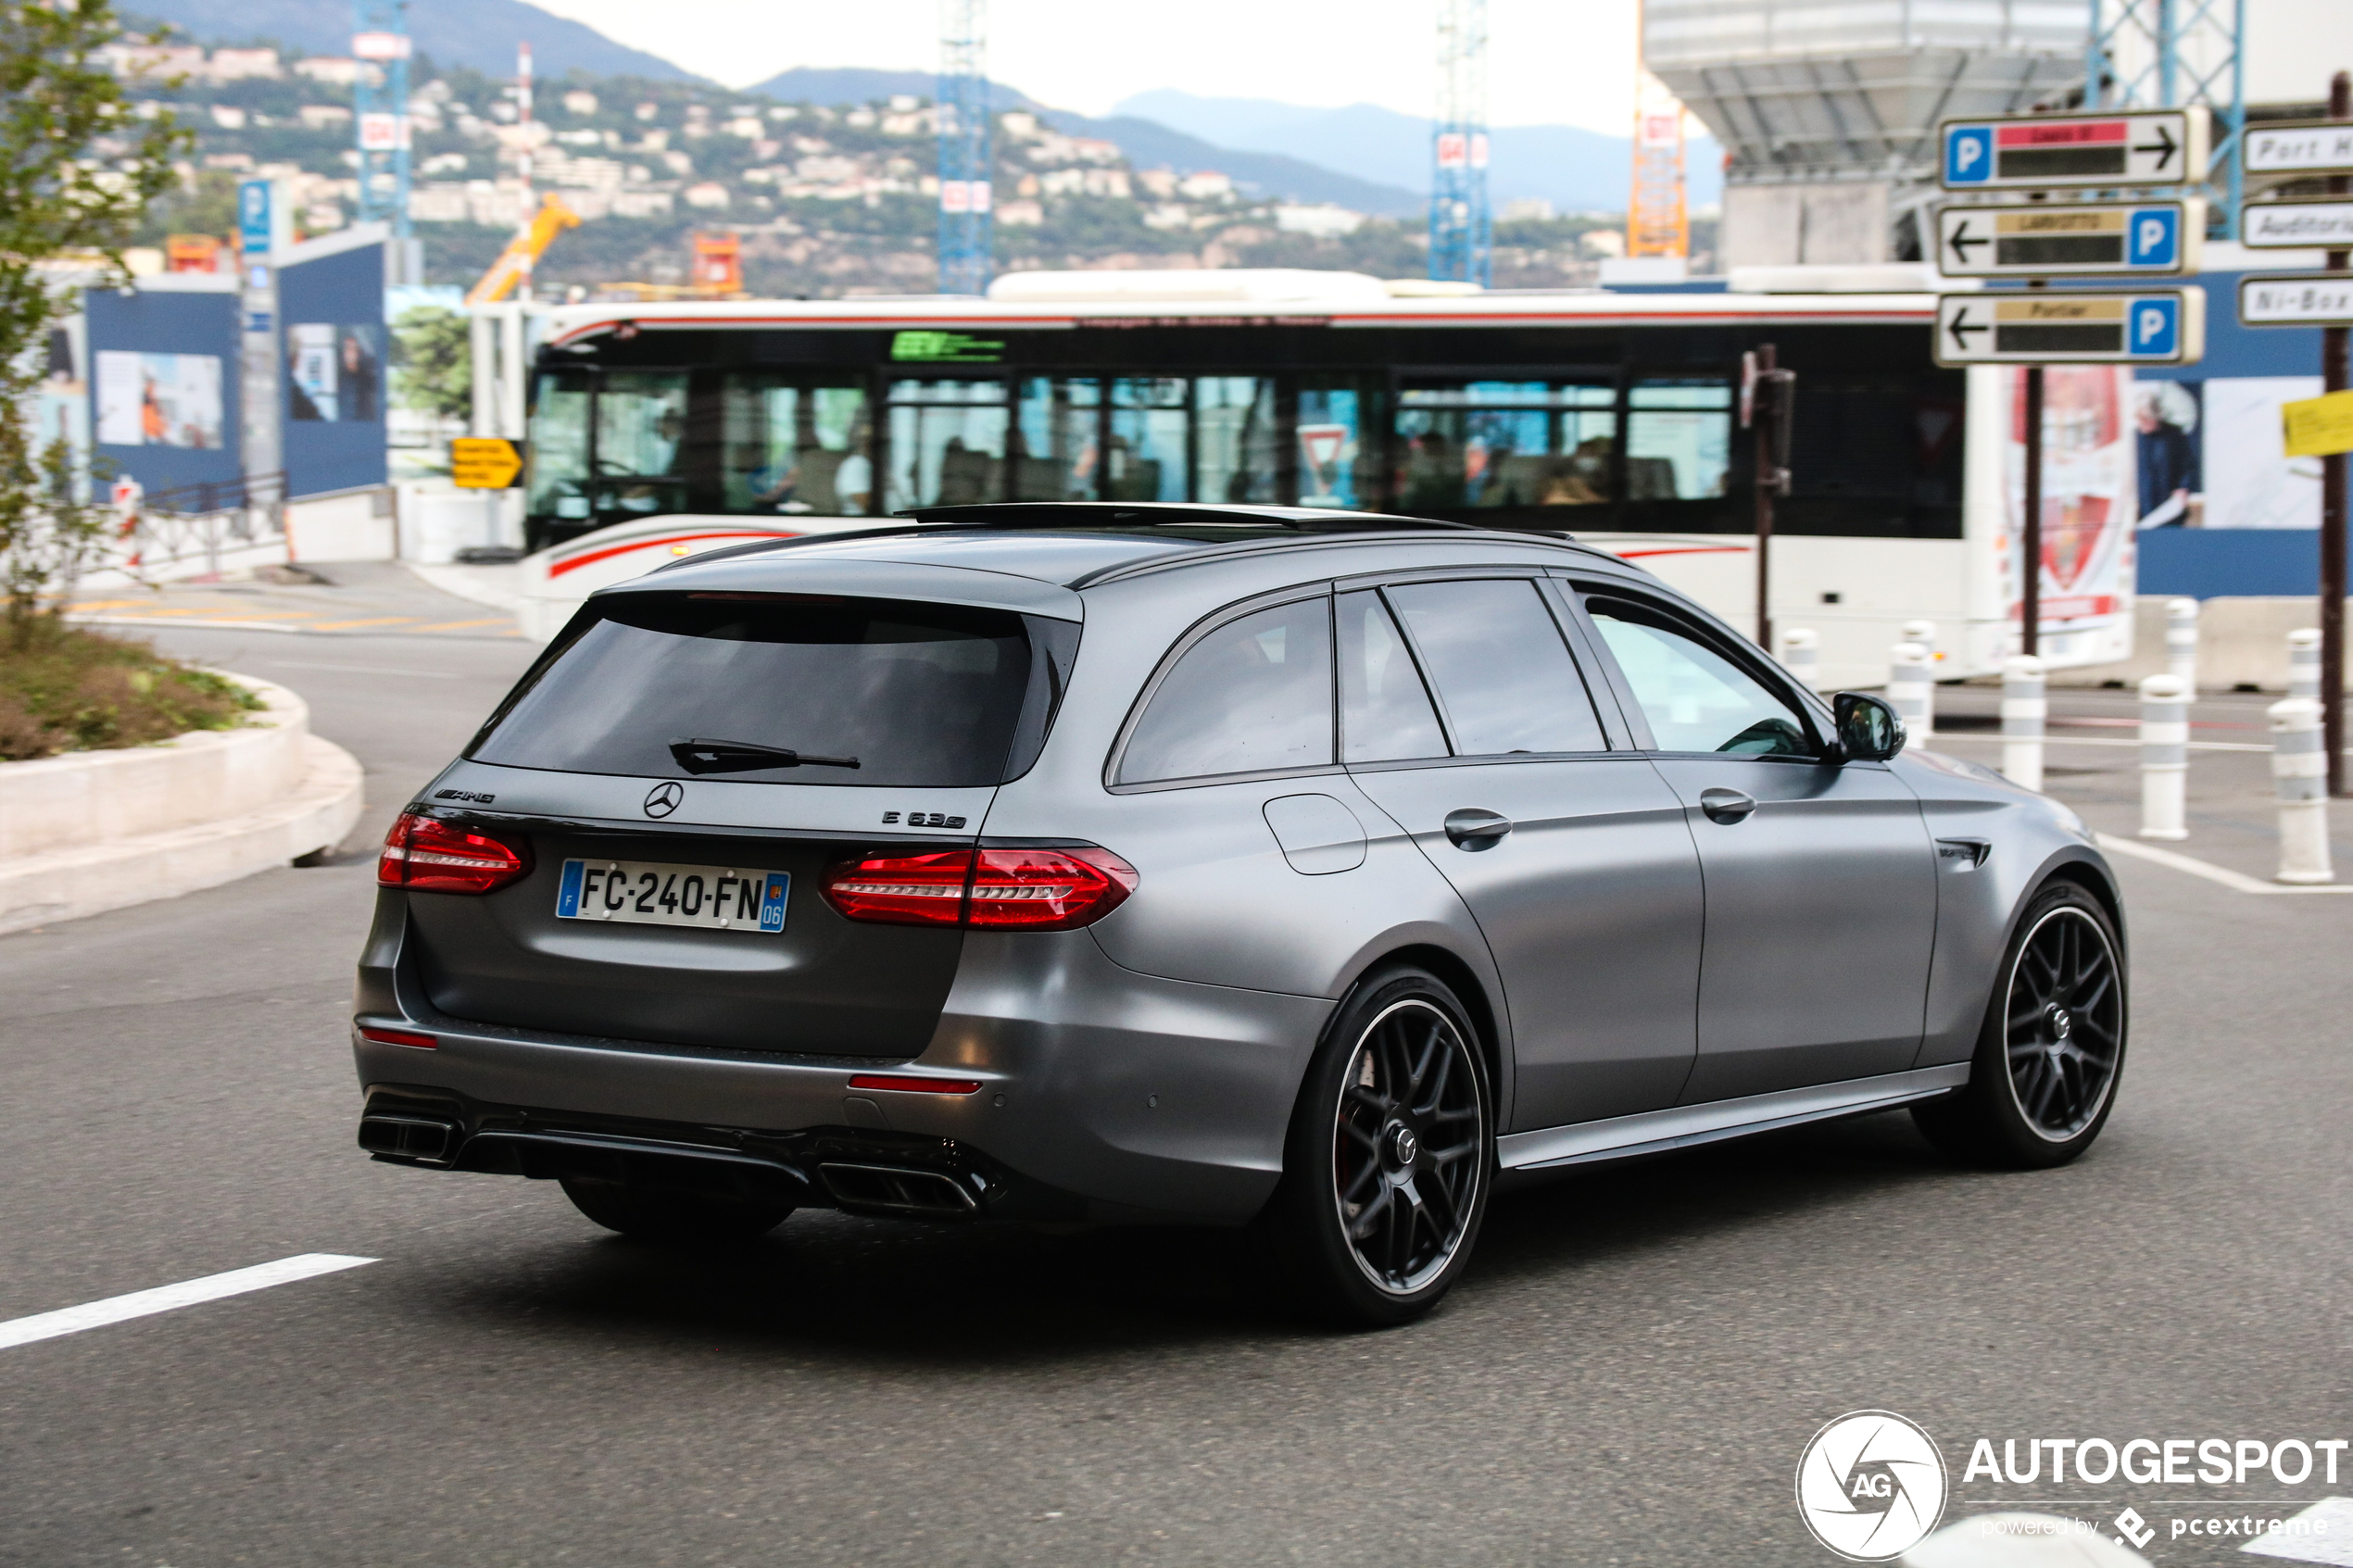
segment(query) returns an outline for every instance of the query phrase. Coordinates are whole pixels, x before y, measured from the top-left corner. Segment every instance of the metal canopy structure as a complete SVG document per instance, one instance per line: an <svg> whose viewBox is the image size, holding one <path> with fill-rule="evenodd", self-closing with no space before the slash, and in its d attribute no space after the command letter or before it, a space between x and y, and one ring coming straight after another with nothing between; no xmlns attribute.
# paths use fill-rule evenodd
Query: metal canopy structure
<svg viewBox="0 0 2353 1568"><path fill-rule="evenodd" d="M992 272L993 202L991 198L990 107L985 69L986 0L940 0L940 68L936 103L940 203L937 250L939 292L950 295L984 295Z"/></svg>
<svg viewBox="0 0 2353 1568"><path fill-rule="evenodd" d="M2244 75L2239 41L2244 33L2245 0L2091 0L2090 32L2084 68L2086 107L2129 108L2204 107L2210 111L2214 137L2204 184L2209 194L2210 222L2225 237L2236 223L2243 190Z"/></svg>
<svg viewBox="0 0 2353 1568"><path fill-rule="evenodd" d="M1486 0L1441 0L1439 25L1439 80L1428 228L1430 279L1485 284L1491 282L1491 216L1489 194L1486 69L1487 25Z"/></svg>
<svg viewBox="0 0 2353 1568"><path fill-rule="evenodd" d="M2089 0L2062 0L2031 6L1997 0L1646 0L1642 51L1646 65L1705 122L1730 156L1727 178L1741 183L1875 179L1909 182L1934 177L1937 124L1942 119L2022 112L2071 93L2082 80Z"/></svg>

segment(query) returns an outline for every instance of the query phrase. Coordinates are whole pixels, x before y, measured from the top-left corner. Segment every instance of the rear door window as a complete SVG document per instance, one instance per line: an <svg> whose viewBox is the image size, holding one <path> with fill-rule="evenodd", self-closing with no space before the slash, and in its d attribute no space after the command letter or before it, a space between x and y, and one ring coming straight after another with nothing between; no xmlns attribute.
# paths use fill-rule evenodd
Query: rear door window
<svg viewBox="0 0 2353 1568"><path fill-rule="evenodd" d="M1319 596L1247 614L1213 630L1184 653L1153 691L1121 755L1117 783L1130 784L1329 765L1334 761L1333 672L1328 599Z"/></svg>
<svg viewBox="0 0 2353 1568"><path fill-rule="evenodd" d="M1031 634L1022 616L1009 611L931 603L812 595L630 594L597 603L595 618L576 625L492 718L467 754L484 763L569 771L667 778L716 775L732 781L887 786L966 787L1000 783L1034 684ZM688 741L732 743L732 749L689 748Z"/></svg>
<svg viewBox="0 0 2353 1568"><path fill-rule="evenodd" d="M1454 753L1465 756L1603 751L1608 747L1594 705L1537 585L1522 578L1425 583L1384 590L1404 624L1437 692Z"/></svg>

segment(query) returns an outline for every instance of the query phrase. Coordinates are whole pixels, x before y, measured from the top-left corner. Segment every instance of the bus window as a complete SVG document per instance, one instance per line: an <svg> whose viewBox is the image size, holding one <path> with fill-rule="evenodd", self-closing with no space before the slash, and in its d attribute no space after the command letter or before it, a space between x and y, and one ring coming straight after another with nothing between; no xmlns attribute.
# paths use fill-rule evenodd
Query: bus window
<svg viewBox="0 0 2353 1568"><path fill-rule="evenodd" d="M1362 393L1353 386L1323 384L1303 379L1298 395L1297 423L1299 506L1315 508L1357 508L1369 505L1370 476L1360 472L1365 453Z"/></svg>
<svg viewBox="0 0 2353 1568"><path fill-rule="evenodd" d="M596 511L623 517L686 510L686 482L681 458L686 437L688 376L684 372L617 371L605 376L597 399L595 426Z"/></svg>
<svg viewBox="0 0 2353 1568"><path fill-rule="evenodd" d="M725 511L860 516L871 509L870 432L863 391L855 385L806 386L774 374L731 373L722 382L722 480Z"/></svg>
<svg viewBox="0 0 2353 1568"><path fill-rule="evenodd" d="M887 505L871 509L886 511L917 507L982 503L1002 499L1002 469L1009 421L1004 383L993 381L950 382L901 381L893 384L889 395L889 476ZM837 475L837 488L848 488ZM856 497L843 495L845 507Z"/></svg>
<svg viewBox="0 0 2353 1568"><path fill-rule="evenodd" d="M1094 378L1037 378L1022 382L1015 430L1015 499L1053 501L1094 499L1101 443L1101 385Z"/></svg>
<svg viewBox="0 0 2353 1568"><path fill-rule="evenodd" d="M1114 501L1185 501L1187 495L1187 383L1177 378L1131 378L1113 381L1100 499Z"/></svg>
<svg viewBox="0 0 2353 1568"><path fill-rule="evenodd" d="M588 376L579 370L540 374L530 425L531 438L528 449L527 515L535 519L552 519L574 528L585 527L590 517L589 427L591 403Z"/></svg>
<svg viewBox="0 0 2353 1568"><path fill-rule="evenodd" d="M1194 426L1197 467L1193 499L1223 504L1272 503L1277 500L1277 451L1275 387L1272 379L1246 377L1201 377L1194 382Z"/></svg>
<svg viewBox="0 0 2353 1568"><path fill-rule="evenodd" d="M1630 388L1627 445L1627 493L1632 502L1719 497L1725 494L1730 459L1732 388L1721 380L1644 379Z"/></svg>
<svg viewBox="0 0 2353 1568"><path fill-rule="evenodd" d="M1452 511L1480 508L1541 508L1604 504L1611 498L1611 469L1617 432L1617 388L1608 383L1552 382L1416 382L1400 392L1396 426L1402 469L1397 482L1403 511Z"/></svg>

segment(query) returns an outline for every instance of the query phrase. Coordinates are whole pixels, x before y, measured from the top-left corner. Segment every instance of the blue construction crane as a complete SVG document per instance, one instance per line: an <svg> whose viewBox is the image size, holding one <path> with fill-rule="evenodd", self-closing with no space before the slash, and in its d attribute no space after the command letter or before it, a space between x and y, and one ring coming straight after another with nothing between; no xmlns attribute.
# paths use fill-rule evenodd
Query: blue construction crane
<svg viewBox="0 0 2353 1568"><path fill-rule="evenodd" d="M1491 282L1491 218L1488 184L1488 134L1486 121L1486 0L1441 0L1439 29L1439 92L1433 146L1433 175L1428 223L1430 279L1489 285Z"/></svg>
<svg viewBox="0 0 2353 1568"><path fill-rule="evenodd" d="M353 55L364 66L374 65L380 76L363 69L355 83L359 220L388 221L400 249L409 238L410 142L408 112L409 42L407 0L356 0Z"/></svg>
<svg viewBox="0 0 2353 1568"><path fill-rule="evenodd" d="M985 69L985 0L941 0L941 57L937 100L940 202L938 237L938 288L943 295L984 295L992 272L992 227L990 110Z"/></svg>
<svg viewBox="0 0 2353 1568"><path fill-rule="evenodd" d="M2209 194L2209 233L2221 239L2235 235L2244 184L2241 148L2246 121L2242 43L2246 0L2092 0L2084 107L2127 108L2207 107L2212 118L2212 147L2206 182Z"/></svg>

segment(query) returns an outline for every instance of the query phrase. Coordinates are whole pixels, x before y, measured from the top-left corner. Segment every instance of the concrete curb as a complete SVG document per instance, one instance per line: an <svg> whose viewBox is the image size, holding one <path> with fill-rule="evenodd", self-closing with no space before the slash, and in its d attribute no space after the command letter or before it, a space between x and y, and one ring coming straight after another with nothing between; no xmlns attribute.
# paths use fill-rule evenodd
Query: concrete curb
<svg viewBox="0 0 2353 1568"><path fill-rule="evenodd" d="M363 775L358 760L340 747L307 733L307 709L290 691L248 679L271 707L259 726L249 730L197 733L161 746L89 753L0 766L0 785L15 769L37 770L43 795L78 784L98 795L98 781L132 765L143 776L140 809L112 812L114 831L62 848L0 859L0 935L220 885L333 846L351 831L362 809ZM220 789L222 752L248 749L277 753L253 773L281 784L263 793ZM205 822L176 821L165 800L207 794L229 809Z"/></svg>

